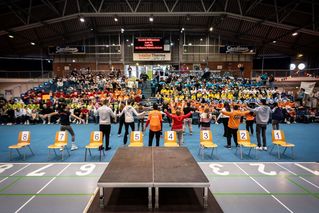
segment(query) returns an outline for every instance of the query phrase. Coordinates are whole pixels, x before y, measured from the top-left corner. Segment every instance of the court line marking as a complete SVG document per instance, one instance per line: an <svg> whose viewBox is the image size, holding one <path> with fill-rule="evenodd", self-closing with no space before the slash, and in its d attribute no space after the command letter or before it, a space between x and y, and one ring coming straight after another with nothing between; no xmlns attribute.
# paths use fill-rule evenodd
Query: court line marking
<svg viewBox="0 0 319 213"><path fill-rule="evenodd" d="M284 169L290 173L298 177L304 181L310 184L318 189L319 189L319 186L302 177L288 169L289 168L286 168L281 165L277 163L275 163L276 165Z"/></svg>
<svg viewBox="0 0 319 213"><path fill-rule="evenodd" d="M272 197L287 210L291 213L292 213L294 212L290 209L284 204L276 197L273 195L271 195L270 191L269 191L256 180L252 177L244 170L236 163L233 164L235 165L243 172L248 176L259 186L265 191Z"/></svg>
<svg viewBox="0 0 319 213"><path fill-rule="evenodd" d="M292 183L304 191L308 193L309 193L309 195L314 197L318 199L319 199L318 194L315 194L313 193L303 186L295 181L287 177L286 179L290 182Z"/></svg>
<svg viewBox="0 0 319 213"><path fill-rule="evenodd" d="M88 202L86 206L83 211L83 212L87 213L89 209L89 208L91 205L95 197L99 190L99 186L98 188L97 186L94 192L92 196L91 194L91 197Z"/></svg>
<svg viewBox="0 0 319 213"><path fill-rule="evenodd" d="M15 172L9 175L9 177L7 177L1 180L0 183L1 183L10 177L13 176L24 169L25 168L31 165L30 163L25 166L21 168Z"/></svg>
<svg viewBox="0 0 319 213"><path fill-rule="evenodd" d="M42 191L52 182L57 178L55 177L54 177L37 192L36 195L33 196L27 201L17 210L14 212L16 213L18 212L24 207L31 201L35 198L37 194L38 194ZM69 166L71 166L70 162L66 167L61 170L56 176L58 176L64 172Z"/></svg>

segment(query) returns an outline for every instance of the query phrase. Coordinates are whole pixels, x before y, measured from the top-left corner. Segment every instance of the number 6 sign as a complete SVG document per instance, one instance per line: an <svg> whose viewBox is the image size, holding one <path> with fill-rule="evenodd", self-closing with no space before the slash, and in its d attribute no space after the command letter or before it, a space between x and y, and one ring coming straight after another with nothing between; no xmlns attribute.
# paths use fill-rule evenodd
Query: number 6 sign
<svg viewBox="0 0 319 213"><path fill-rule="evenodd" d="M94 131L93 134L93 141L96 142L100 142L101 138L101 132L99 131Z"/></svg>

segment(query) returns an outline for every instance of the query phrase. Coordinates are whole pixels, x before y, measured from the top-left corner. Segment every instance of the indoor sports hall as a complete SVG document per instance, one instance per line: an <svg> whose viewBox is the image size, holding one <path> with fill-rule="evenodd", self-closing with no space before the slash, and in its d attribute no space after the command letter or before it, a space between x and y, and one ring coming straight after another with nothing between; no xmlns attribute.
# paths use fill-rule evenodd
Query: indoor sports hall
<svg viewBox="0 0 319 213"><path fill-rule="evenodd" d="M147 212L178 213L245 212L311 213L319 210L319 156L318 147L319 115L319 3L313 0L83 0L7 0L0 3L0 212L28 212L33 213L88 212L133 213Z"/></svg>

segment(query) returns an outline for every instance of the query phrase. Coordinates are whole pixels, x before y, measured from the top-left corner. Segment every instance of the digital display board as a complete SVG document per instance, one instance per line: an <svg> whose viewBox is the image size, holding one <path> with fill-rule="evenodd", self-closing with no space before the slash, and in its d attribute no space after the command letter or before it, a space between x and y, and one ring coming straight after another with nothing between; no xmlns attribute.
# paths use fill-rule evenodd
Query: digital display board
<svg viewBox="0 0 319 213"><path fill-rule="evenodd" d="M155 53L170 52L170 48L169 44L167 45L162 38L154 37L138 37L134 39L134 52L137 53Z"/></svg>

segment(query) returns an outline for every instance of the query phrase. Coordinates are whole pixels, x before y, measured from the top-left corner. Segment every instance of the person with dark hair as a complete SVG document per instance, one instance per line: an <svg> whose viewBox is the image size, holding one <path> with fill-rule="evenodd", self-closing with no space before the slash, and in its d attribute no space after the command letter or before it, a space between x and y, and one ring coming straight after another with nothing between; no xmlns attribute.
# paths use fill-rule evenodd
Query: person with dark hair
<svg viewBox="0 0 319 213"><path fill-rule="evenodd" d="M225 115L222 113L220 113L220 114L217 119L218 122L219 118L223 124L224 130L224 132L223 137L227 137L228 133L228 126L229 116ZM231 112L231 110L230 106L228 102L226 102L225 101L224 106L221 110L221 112L227 111L227 112Z"/></svg>
<svg viewBox="0 0 319 213"><path fill-rule="evenodd" d="M221 113L227 116L229 116L228 126L227 135L227 144L225 147L229 149L231 149L231 138L233 137L236 147L238 147L237 137L237 133L240 123L241 117L244 116L250 112L248 111L241 111L240 112L238 104L233 107L233 111L229 112L230 111L222 111Z"/></svg>
<svg viewBox="0 0 319 213"><path fill-rule="evenodd" d="M109 145L109 140L111 129L111 117L115 118L116 117L111 108L106 105L108 105L108 101L106 100L104 100L102 106L98 108L97 112L99 116L99 129L103 134L103 138L105 135L105 149L106 151L111 149L111 147Z"/></svg>
<svg viewBox="0 0 319 213"><path fill-rule="evenodd" d="M75 134L70 124L70 117L72 117L81 121L84 123L84 120L77 116L73 114L71 114L69 106L65 105L67 104L62 104L59 112L55 112L48 114L48 118L50 121L50 117L54 116L55 115L59 115L60 119L60 125L61 123L60 131L67 131L71 134L72 138L71 151L78 149L77 145L75 143Z"/></svg>
<svg viewBox="0 0 319 213"><path fill-rule="evenodd" d="M190 134L191 136L192 134L192 114L189 118L185 118L184 121L183 131L185 135L186 126L188 126ZM186 107L184 107L183 111L185 115L192 111L194 111L196 110L191 107L191 103L189 102L188 101Z"/></svg>
<svg viewBox="0 0 319 213"><path fill-rule="evenodd" d="M256 134L258 145L256 148L258 150L262 150L267 151L266 136L266 132L267 124L271 115L271 111L270 107L266 105L266 99L261 99L261 105L257 107L254 109L247 107L250 111L256 114ZM261 143L260 132L262 135L263 146L261 148Z"/></svg>
<svg viewBox="0 0 319 213"><path fill-rule="evenodd" d="M119 124L118 133L118 137L119 137L121 136L122 128L124 124L125 120L125 114L121 114L123 115L119 117L118 120ZM121 101L117 110L117 113L121 112L124 108L125 107L123 103L122 105Z"/></svg>
<svg viewBox="0 0 319 213"><path fill-rule="evenodd" d="M162 115L158 108L158 107L157 103L154 103L153 106L153 110L149 112L147 122L146 120L146 125L143 131L143 133L150 123L149 138L149 146L152 146L152 144L154 136L155 134L156 140L156 146L159 146L161 132L162 126Z"/></svg>
<svg viewBox="0 0 319 213"><path fill-rule="evenodd" d="M139 116L143 115L146 112L141 113L137 113L137 112L132 106L133 102L132 100L128 100L127 105L123 108L122 112L117 115L119 117L120 117L124 114L125 117L124 122L125 128L125 132L123 142L125 146L127 143L129 131L129 126L133 132L134 130L135 132L134 121L134 115Z"/></svg>
<svg viewBox="0 0 319 213"><path fill-rule="evenodd" d="M247 114L246 115L246 129L249 133L249 130L252 136L254 134L254 130L253 126L255 117L254 118L254 114L255 113L251 112Z"/></svg>
<svg viewBox="0 0 319 213"><path fill-rule="evenodd" d="M284 118L282 110L279 106L278 108L278 103L276 102L273 104L274 108L272 110L272 129L275 130L279 130L279 124L283 119Z"/></svg>

